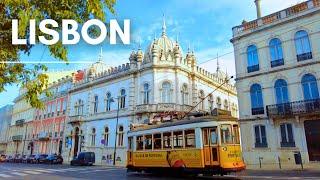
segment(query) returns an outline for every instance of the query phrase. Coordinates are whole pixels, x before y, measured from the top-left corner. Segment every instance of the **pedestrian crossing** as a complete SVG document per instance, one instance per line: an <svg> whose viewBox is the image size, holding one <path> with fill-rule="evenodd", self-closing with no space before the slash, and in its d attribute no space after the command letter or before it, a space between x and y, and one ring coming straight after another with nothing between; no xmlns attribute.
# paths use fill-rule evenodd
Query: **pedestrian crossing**
<svg viewBox="0 0 320 180"><path fill-rule="evenodd" d="M51 169L53 168L48 169L42 168L36 168L32 169L28 168L22 168L14 169L6 171L0 171L0 179L4 179L21 177L30 176L40 175L47 174L58 174L70 172L75 172L77 171L82 174L85 173L93 173L101 171L111 171L118 170L118 168L101 168L93 167L90 167L86 168L63 168Z"/></svg>

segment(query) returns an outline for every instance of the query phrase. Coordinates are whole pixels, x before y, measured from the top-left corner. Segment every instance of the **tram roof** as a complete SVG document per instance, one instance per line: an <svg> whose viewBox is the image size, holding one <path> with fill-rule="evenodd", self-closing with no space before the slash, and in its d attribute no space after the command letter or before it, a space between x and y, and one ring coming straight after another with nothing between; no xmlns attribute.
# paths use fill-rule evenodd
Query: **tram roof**
<svg viewBox="0 0 320 180"><path fill-rule="evenodd" d="M223 115L216 116L208 115L210 116L194 117L193 118L189 117L181 120L176 120L160 123L162 124L147 124L137 127L135 127L131 128L130 132L136 132L146 130L161 128L173 126L183 125L188 124L206 122L215 121L219 122L228 121L238 121L238 118L232 117L233 116Z"/></svg>

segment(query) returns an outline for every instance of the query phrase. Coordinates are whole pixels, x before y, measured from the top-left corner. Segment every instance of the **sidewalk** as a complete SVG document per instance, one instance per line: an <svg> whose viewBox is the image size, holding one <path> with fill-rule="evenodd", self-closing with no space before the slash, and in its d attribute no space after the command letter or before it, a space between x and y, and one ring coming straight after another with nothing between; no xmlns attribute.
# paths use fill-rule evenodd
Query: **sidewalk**
<svg viewBox="0 0 320 180"><path fill-rule="evenodd" d="M291 164L281 164L281 169L280 169L279 164L261 164L261 169L259 164L256 164L252 165L247 165L247 170L269 170L267 171L273 170L285 170L302 171L302 167L301 165ZM312 162L304 164L303 165L303 170L314 171L320 171L320 162Z"/></svg>

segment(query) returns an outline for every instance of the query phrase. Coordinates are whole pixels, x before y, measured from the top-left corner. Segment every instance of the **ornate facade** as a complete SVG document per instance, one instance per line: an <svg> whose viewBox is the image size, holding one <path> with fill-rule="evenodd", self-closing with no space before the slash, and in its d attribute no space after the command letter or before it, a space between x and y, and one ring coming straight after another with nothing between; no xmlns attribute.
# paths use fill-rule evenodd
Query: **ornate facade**
<svg viewBox="0 0 320 180"><path fill-rule="evenodd" d="M230 110L234 116L238 116L237 111L237 100L235 87L228 82L218 89L211 95L205 99L204 98L226 80L229 77L218 69L216 73L211 73L197 66L197 60L195 54L189 48L184 55L181 47L178 42L170 39L166 33L166 26L164 21L161 36L154 39L144 51L140 48L130 54L129 62L120 66L111 68L104 64L100 54L99 61L91 66L90 68L79 71L74 76L74 86L70 89L69 112L69 121L68 126L65 132L67 142L63 152L65 159L70 159L80 151L94 151L96 154L96 163L107 164L112 165L114 159L113 154L116 148L116 165L126 165L126 151L127 141L126 132L130 129L130 125L134 124L159 122L181 117L200 101L205 100L192 111L211 111L214 107Z"/></svg>

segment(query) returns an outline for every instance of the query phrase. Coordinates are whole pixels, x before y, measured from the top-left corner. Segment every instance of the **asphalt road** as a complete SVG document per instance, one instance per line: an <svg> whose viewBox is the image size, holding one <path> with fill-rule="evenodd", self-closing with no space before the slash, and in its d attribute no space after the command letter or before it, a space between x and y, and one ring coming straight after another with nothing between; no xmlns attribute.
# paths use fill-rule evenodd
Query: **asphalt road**
<svg viewBox="0 0 320 180"><path fill-rule="evenodd" d="M119 168L100 166L80 166L58 165L32 164L8 163L0 163L0 179L9 179L7 180L15 179L19 180L23 179L38 180L51 180L49 179L58 180L63 179L61 180L84 179L90 180L92 179L97 180L101 179L114 180L128 179L129 180L143 180L147 179L166 180L170 179L174 180L183 179L195 179L183 177L179 178L175 177L167 177L164 175L160 177L155 175L148 174L132 173L127 173L125 168ZM301 171L257 171L248 170L235 174L228 175L223 177L219 176L209 177L197 177L200 179L320 179L320 171L307 171L309 170Z"/></svg>

